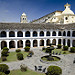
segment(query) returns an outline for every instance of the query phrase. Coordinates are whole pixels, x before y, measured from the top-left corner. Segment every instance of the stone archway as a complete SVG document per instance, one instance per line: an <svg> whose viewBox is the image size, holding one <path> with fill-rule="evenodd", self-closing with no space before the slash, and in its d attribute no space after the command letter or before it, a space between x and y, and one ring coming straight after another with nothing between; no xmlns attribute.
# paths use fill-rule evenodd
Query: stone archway
<svg viewBox="0 0 75 75"><path fill-rule="evenodd" d="M22 31L18 31L17 36L18 37L23 37L23 32Z"/></svg>
<svg viewBox="0 0 75 75"><path fill-rule="evenodd" d="M33 40L33 47L37 47L37 40Z"/></svg>
<svg viewBox="0 0 75 75"><path fill-rule="evenodd" d="M72 45L74 48L75 46L75 40L73 40Z"/></svg>
<svg viewBox="0 0 75 75"><path fill-rule="evenodd" d="M56 39L53 39L52 44L52 45L56 45Z"/></svg>
<svg viewBox="0 0 75 75"><path fill-rule="evenodd" d="M51 40L47 39L46 44L48 46L50 46L50 41Z"/></svg>
<svg viewBox="0 0 75 75"><path fill-rule="evenodd" d="M59 39L58 42L58 44L61 44L61 39Z"/></svg>
<svg viewBox="0 0 75 75"><path fill-rule="evenodd" d="M9 44L9 48L15 48L15 42L14 41L10 41Z"/></svg>
<svg viewBox="0 0 75 75"><path fill-rule="evenodd" d="M9 33L9 37L15 37L15 32L14 31L10 31Z"/></svg>
<svg viewBox="0 0 75 75"><path fill-rule="evenodd" d="M1 44L1 49L4 49L2 48L7 47L7 42L6 41L2 41Z"/></svg>
<svg viewBox="0 0 75 75"><path fill-rule="evenodd" d="M44 46L44 40L40 40L40 46Z"/></svg>
<svg viewBox="0 0 75 75"><path fill-rule="evenodd" d="M70 40L68 38L67 43L68 47L70 47Z"/></svg>
<svg viewBox="0 0 75 75"><path fill-rule="evenodd" d="M31 43L30 44L30 40L26 40L26 41L25 45L30 47Z"/></svg>
<svg viewBox="0 0 75 75"><path fill-rule="evenodd" d="M18 42L18 48L23 48L23 42L24 41L20 40Z"/></svg>
<svg viewBox="0 0 75 75"><path fill-rule="evenodd" d="M1 37L6 37L6 32L4 31L1 32Z"/></svg>

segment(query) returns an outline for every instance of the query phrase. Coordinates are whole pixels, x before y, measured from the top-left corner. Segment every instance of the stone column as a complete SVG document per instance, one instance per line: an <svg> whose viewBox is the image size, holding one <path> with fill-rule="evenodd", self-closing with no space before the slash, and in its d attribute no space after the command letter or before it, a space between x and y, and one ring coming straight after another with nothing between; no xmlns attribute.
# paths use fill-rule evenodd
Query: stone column
<svg viewBox="0 0 75 75"><path fill-rule="evenodd" d="M38 38L40 35L40 30L38 28Z"/></svg>
<svg viewBox="0 0 75 75"><path fill-rule="evenodd" d="M17 37L17 30L15 30L15 37Z"/></svg>
<svg viewBox="0 0 75 75"><path fill-rule="evenodd" d="M53 39L50 39L50 43L52 44Z"/></svg>
<svg viewBox="0 0 75 75"><path fill-rule="evenodd" d="M23 30L23 37L25 37L25 30Z"/></svg>
<svg viewBox="0 0 75 75"><path fill-rule="evenodd" d="M70 37L72 37L72 30L70 30Z"/></svg>
<svg viewBox="0 0 75 75"><path fill-rule="evenodd" d="M70 40L70 47L72 47L72 44L73 40L71 38Z"/></svg>
<svg viewBox="0 0 75 75"><path fill-rule="evenodd" d="M1 49L1 40L0 42L0 51Z"/></svg>
<svg viewBox="0 0 75 75"><path fill-rule="evenodd" d="M33 35L33 30L31 28L30 33L30 37L34 36Z"/></svg>
<svg viewBox="0 0 75 75"><path fill-rule="evenodd" d="M56 36L58 36L58 29L56 32Z"/></svg>
<svg viewBox="0 0 75 75"><path fill-rule="evenodd" d="M50 31L51 37L52 35L53 30Z"/></svg>
<svg viewBox="0 0 75 75"><path fill-rule="evenodd" d="M38 39L37 43L38 41L38 47L40 47L40 39Z"/></svg>
<svg viewBox="0 0 75 75"><path fill-rule="evenodd" d="M15 48L17 49L18 48L17 45L17 40L15 40Z"/></svg>
<svg viewBox="0 0 75 75"><path fill-rule="evenodd" d="M44 39L44 45L46 48L46 39Z"/></svg>
<svg viewBox="0 0 75 75"><path fill-rule="evenodd" d="M46 37L46 28L44 32L44 37Z"/></svg>
<svg viewBox="0 0 75 75"><path fill-rule="evenodd" d="M9 30L6 31L7 37L8 39L9 37Z"/></svg>
<svg viewBox="0 0 75 75"><path fill-rule="evenodd" d="M56 39L56 45L58 45L58 39Z"/></svg>
<svg viewBox="0 0 75 75"><path fill-rule="evenodd" d="M67 45L67 39L65 39L66 41L66 47Z"/></svg>
<svg viewBox="0 0 75 75"><path fill-rule="evenodd" d="M25 45L26 40L22 40L23 42L23 47L24 49Z"/></svg>
<svg viewBox="0 0 75 75"><path fill-rule="evenodd" d="M33 47L33 40L31 38L31 47Z"/></svg>
<svg viewBox="0 0 75 75"><path fill-rule="evenodd" d="M9 40L7 40L7 48L9 48Z"/></svg>

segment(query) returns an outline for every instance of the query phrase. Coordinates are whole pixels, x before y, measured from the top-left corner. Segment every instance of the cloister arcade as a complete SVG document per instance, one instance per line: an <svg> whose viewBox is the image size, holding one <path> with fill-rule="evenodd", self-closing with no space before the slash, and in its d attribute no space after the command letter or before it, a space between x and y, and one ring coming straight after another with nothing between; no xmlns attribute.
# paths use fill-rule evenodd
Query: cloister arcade
<svg viewBox="0 0 75 75"><path fill-rule="evenodd" d="M1 50L3 47L14 48L24 48L25 46L36 47L45 46L49 46L51 42L53 45L58 45L59 44L64 45L68 45L69 47L73 47L71 46L75 47L75 31L73 30L62 30L64 31L56 30L28 30L30 31L26 30L28 31L24 30L26 31L22 30L19 31L17 30L18 31L14 30L10 31L6 30L2 30L4 31L0 31L0 40Z"/></svg>

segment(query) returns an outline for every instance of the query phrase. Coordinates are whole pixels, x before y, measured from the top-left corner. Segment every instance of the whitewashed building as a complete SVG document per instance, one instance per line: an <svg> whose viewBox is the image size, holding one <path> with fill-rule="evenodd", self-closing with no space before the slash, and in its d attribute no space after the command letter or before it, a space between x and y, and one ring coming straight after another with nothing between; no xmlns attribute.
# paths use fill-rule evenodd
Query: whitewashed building
<svg viewBox="0 0 75 75"><path fill-rule="evenodd" d="M70 47L74 47L75 45L75 15L73 11L71 10L70 9L70 4L67 3L65 6L65 10L63 11L56 11L47 15L44 16L40 18L29 23L27 21L27 17L25 13L23 13L20 19L20 22L22 23L0 23L0 49L4 48L2 47L15 48L24 48L26 46L34 47L47 46L51 43L54 45L59 45L57 44L65 45Z"/></svg>

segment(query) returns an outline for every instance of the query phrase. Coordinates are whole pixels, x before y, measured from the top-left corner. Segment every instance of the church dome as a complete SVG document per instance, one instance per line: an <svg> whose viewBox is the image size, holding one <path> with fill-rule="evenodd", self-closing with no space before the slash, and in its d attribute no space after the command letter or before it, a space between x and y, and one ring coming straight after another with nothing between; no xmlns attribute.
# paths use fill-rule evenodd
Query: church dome
<svg viewBox="0 0 75 75"><path fill-rule="evenodd" d="M24 14L23 12L22 16L26 16L25 12Z"/></svg>
<svg viewBox="0 0 75 75"><path fill-rule="evenodd" d="M70 14L74 15L74 13L70 8L70 4L66 3L68 4L64 5L65 6L65 10L61 13L64 14Z"/></svg>

